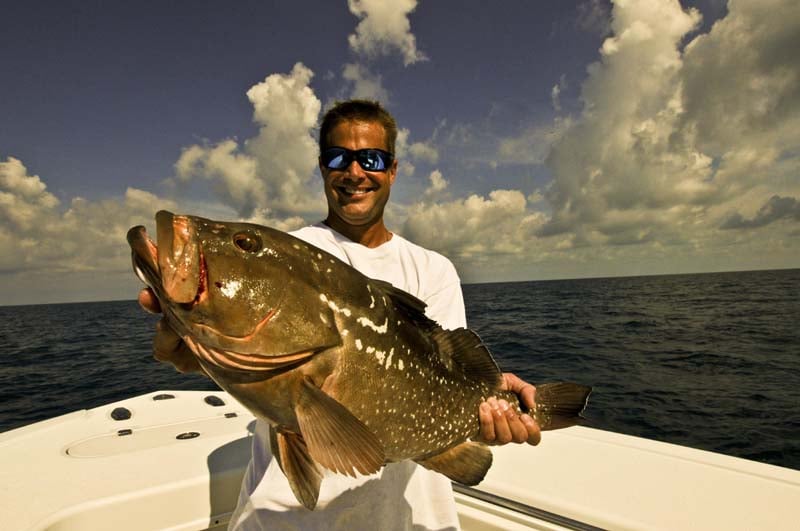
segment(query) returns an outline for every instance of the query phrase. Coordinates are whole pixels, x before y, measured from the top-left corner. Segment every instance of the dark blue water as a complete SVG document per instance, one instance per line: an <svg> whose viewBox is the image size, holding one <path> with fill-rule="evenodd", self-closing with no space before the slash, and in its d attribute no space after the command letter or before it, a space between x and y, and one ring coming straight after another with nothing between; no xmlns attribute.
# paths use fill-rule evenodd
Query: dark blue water
<svg viewBox="0 0 800 531"><path fill-rule="evenodd" d="M571 380L595 386L587 414L589 426L689 446L800 469L800 270L469 285L464 287L469 323L491 348L502 368L533 382ZM12 307L0 307L0 431L53 416L160 389L216 389L215 385L203 377L180 374L152 359L150 345L155 318L144 314L135 302L116 302Z"/></svg>

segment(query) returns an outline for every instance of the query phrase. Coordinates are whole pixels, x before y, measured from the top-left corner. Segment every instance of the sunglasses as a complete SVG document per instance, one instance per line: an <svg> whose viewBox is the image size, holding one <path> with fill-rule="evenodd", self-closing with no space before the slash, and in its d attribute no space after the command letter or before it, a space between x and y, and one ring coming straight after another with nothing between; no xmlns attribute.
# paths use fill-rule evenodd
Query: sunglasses
<svg viewBox="0 0 800 531"><path fill-rule="evenodd" d="M372 148L356 150L351 150L339 147L332 147L324 150L321 154L321 162L327 169L342 170L350 166L353 160L356 160L362 169L366 171L381 172L387 171L391 165L394 159L392 154L384 150Z"/></svg>

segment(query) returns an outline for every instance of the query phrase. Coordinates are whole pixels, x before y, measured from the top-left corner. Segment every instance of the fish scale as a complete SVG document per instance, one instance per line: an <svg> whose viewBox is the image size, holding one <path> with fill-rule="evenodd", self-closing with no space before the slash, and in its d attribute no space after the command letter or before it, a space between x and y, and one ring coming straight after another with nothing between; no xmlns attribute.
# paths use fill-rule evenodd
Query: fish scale
<svg viewBox="0 0 800 531"><path fill-rule="evenodd" d="M151 243L143 227L133 227L128 234L136 272L154 292L170 324L189 346L208 375L258 417L269 423L272 448L298 501L311 510L316 504L323 468L347 475L376 473L385 463L409 459L467 485L479 483L491 464L491 453L485 445L471 440L480 433L479 404L492 395L505 399L519 412L517 396L501 390L503 378L491 354L474 332L466 329L446 331L424 315L425 303L385 282L370 279L337 258L284 232L253 224L220 222L162 211L156 214L158 245ZM567 382L537 386L537 408L531 413L543 429L553 429L577 423L591 388Z"/></svg>

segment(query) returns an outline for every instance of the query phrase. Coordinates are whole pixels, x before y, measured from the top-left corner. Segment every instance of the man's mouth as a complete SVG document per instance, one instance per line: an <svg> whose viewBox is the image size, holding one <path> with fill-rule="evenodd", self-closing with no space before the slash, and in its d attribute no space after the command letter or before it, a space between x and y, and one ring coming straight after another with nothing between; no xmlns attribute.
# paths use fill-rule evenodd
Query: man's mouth
<svg viewBox="0 0 800 531"><path fill-rule="evenodd" d="M336 187L338 191L344 195L351 196L362 196L367 194L376 190L376 187L363 187L343 185L340 185Z"/></svg>

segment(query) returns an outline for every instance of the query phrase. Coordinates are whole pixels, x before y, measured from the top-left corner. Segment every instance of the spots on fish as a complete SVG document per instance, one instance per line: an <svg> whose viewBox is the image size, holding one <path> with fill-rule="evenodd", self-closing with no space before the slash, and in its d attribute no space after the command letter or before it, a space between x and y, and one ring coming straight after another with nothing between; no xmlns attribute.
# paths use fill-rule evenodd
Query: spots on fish
<svg viewBox="0 0 800 531"><path fill-rule="evenodd" d="M375 300L374 296L370 295L371 302L370 305L369 309L374 309L375 305ZM399 322L398 323L399 325Z"/></svg>
<svg viewBox="0 0 800 531"><path fill-rule="evenodd" d="M296 250L301 250L301 247L297 244L293 244L292 247Z"/></svg>
<svg viewBox="0 0 800 531"><path fill-rule="evenodd" d="M360 339L356 339L355 342L356 347L359 351L363 350L363 345Z"/></svg>
<svg viewBox="0 0 800 531"><path fill-rule="evenodd" d="M401 357L399 360L398 358L398 368L401 372L402 371L404 370L404 363Z"/></svg>
<svg viewBox="0 0 800 531"><path fill-rule="evenodd" d="M320 312L319 317L323 324L328 325L330 324L328 319L326 315Z"/></svg>
<svg viewBox="0 0 800 531"><path fill-rule="evenodd" d="M341 313L347 317L350 317L352 313L348 308L339 308L337 304L333 301L328 299L325 294L320 294L319 298L323 303L327 304L329 308L333 311L337 313Z"/></svg>
<svg viewBox="0 0 800 531"><path fill-rule="evenodd" d="M358 317L357 322L363 326L371 329L376 332L380 334L385 334L388 330L388 318L386 318L384 324L379 326L377 325L367 317Z"/></svg>
<svg viewBox="0 0 800 531"><path fill-rule="evenodd" d="M392 358L394 355L394 348L391 348L388 358L386 359L386 363L385 368L388 370L391 366L392 362Z"/></svg>
<svg viewBox="0 0 800 531"><path fill-rule="evenodd" d="M344 338L345 337L349 335L349 330L345 329L344 328L341 332L341 334Z"/></svg>
<svg viewBox="0 0 800 531"><path fill-rule="evenodd" d="M267 247L266 247L262 249L262 250L258 252L256 256L260 258L266 255L267 256L274 257L278 257L279 255L274 249Z"/></svg>
<svg viewBox="0 0 800 531"><path fill-rule="evenodd" d="M317 253L317 259L322 259L322 255L321 253Z"/></svg>
<svg viewBox="0 0 800 531"><path fill-rule="evenodd" d="M222 294L228 298L234 298L242 287L241 281L237 280L229 280L217 284Z"/></svg>

